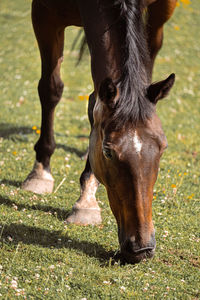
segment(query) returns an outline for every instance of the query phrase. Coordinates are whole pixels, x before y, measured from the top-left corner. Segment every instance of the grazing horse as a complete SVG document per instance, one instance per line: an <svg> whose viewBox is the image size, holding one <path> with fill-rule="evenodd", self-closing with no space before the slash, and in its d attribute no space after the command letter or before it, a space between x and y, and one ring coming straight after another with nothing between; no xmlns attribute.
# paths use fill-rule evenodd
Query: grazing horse
<svg viewBox="0 0 200 300"><path fill-rule="evenodd" d="M101 220L100 209L96 200L95 195L99 182L103 184L106 188L111 209L117 221L121 254L127 262L135 263L146 257L152 257L155 251L155 234L152 219L152 207L153 189L157 176L160 158L167 145L167 141L161 126L161 122L156 114L156 103L167 95L174 83L175 75L171 74L167 79L151 84L151 76L155 57L162 44L163 32L163 25L171 16L176 5L176 0L56 0L33 0L32 7L32 17L33 25L40 51L42 63L42 73L38 88L42 111L41 135L35 146L36 156L36 161L32 171L23 184L23 188L38 193L52 192L54 179L50 171L50 160L55 148L53 129L54 110L61 97L63 89L63 83L60 77L60 69L63 59L64 31L66 27L72 25L83 26L88 44L91 57L91 68L94 85L94 92L90 95L88 110L91 129L89 148L89 153L85 168L80 178L81 192L80 198L75 204L66 222L81 224L99 224Z"/></svg>

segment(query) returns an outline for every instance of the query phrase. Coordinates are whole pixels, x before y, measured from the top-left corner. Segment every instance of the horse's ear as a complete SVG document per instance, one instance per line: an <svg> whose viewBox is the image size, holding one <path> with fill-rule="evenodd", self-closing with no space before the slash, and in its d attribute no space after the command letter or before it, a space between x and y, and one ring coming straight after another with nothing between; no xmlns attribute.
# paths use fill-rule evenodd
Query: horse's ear
<svg viewBox="0 0 200 300"><path fill-rule="evenodd" d="M165 97L169 94L169 92L173 85L175 80L175 75L173 72L168 78L162 81L155 83L151 84L148 88L147 91L147 95L150 101L155 104L161 99Z"/></svg>
<svg viewBox="0 0 200 300"><path fill-rule="evenodd" d="M99 96L100 100L106 104L110 108L114 108L116 102L115 99L118 93L117 87L116 86L113 82L111 78L105 78L100 85L99 92Z"/></svg>

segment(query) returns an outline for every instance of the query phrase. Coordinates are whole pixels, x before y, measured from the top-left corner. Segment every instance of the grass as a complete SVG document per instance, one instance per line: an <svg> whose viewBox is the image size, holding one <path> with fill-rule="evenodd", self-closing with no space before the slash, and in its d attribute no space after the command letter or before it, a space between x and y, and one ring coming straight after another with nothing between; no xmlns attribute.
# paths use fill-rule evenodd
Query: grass
<svg viewBox="0 0 200 300"><path fill-rule="evenodd" d="M199 299L200 264L199 259L200 240L199 229L199 209L200 191L199 187L200 169L200 51L199 40L200 16L198 0L191 1L188 6L186 0L182 0L173 17L166 26L164 45L156 61L154 80L162 80L172 72L176 73L176 84L167 100L159 103L158 110L168 141L169 147L161 160L159 176L155 187L153 209L153 217L156 229L157 251L154 259L135 265L120 266L118 263L112 264L112 257L118 249L117 230L115 221L110 210L105 190L101 185L97 194L102 209L103 225L95 227L90 226L84 227L64 224L65 218L79 195L79 177L86 163L80 158L87 150L89 129L86 113L87 101L81 99L92 91L92 84L90 74L89 59L86 55L79 67L75 68L77 50L70 53L69 48L78 29L72 27L66 31L65 58L62 70L62 76L65 86L63 97L56 110L55 127L55 135L58 146L52 158L52 169L55 180L55 189L59 187L55 193L43 196L31 194L20 189L20 185L32 167L35 155L33 147L39 136L33 126L40 128L40 107L37 92L37 85L40 74L40 59L30 20L30 9L31 1L15 0L17 1L0 1L0 34L1 38L0 59L0 197L0 298L5 299L141 299Z"/></svg>

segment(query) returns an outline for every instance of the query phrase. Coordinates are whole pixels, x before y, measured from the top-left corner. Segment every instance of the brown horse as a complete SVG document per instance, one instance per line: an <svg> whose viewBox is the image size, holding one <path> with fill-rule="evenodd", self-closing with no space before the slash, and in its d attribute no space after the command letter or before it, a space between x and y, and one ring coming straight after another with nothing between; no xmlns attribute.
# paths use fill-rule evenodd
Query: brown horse
<svg viewBox="0 0 200 300"><path fill-rule="evenodd" d="M32 17L33 25L40 51L42 63L42 74L38 88L42 109L42 116L41 135L35 146L36 156L36 161L33 169L23 184L24 189L39 193L51 192L53 188L53 178L50 171L50 158L55 148L53 129L54 110L61 97L63 89L63 84L60 78L60 68L63 57L64 35L65 27L72 25L83 26L91 56L91 67L94 86L94 91L89 98L89 119L92 127L90 139L89 153L85 168L80 178L81 194L67 220L68 222L82 224L97 224L101 222L100 209L96 200L95 195L99 182L103 184L106 188L111 208L117 221L119 241L122 255L127 262L135 263L146 257L152 257L155 251L155 236L152 218L152 207L153 189L157 176L160 158L167 145L167 141L162 129L160 120L156 114L156 102L166 96L173 85L175 77L173 73L165 80L151 84L151 75L155 57L162 44L163 30L164 23L170 18L176 5L176 0L102 0L33 0L32 7Z"/></svg>

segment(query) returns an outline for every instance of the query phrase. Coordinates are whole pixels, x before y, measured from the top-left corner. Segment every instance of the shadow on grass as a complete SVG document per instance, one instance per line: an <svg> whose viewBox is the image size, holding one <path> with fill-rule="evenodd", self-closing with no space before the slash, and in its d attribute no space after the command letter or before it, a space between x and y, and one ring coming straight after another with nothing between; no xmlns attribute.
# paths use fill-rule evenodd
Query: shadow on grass
<svg viewBox="0 0 200 300"><path fill-rule="evenodd" d="M30 127L24 126L19 126L15 124L0 123L0 137L2 137L6 139L8 139L20 141L28 141L26 135L33 133L33 131Z"/></svg>
<svg viewBox="0 0 200 300"><path fill-rule="evenodd" d="M20 187L21 185L21 181L10 180L6 179L2 179L1 181L0 179L0 184L3 184L11 186Z"/></svg>
<svg viewBox="0 0 200 300"><path fill-rule="evenodd" d="M0 224L0 234L2 232L1 238L3 242L9 243L16 244L20 243L38 245L49 248L67 248L77 250L82 252L91 257L95 257L101 262L101 266L107 266L110 262L110 258L112 261L112 265L114 262L119 260L119 256L114 257L115 253L112 251L107 251L100 245L98 243L78 240L67 236L68 235L63 235L62 231L52 231L32 226L29 226L21 224L12 223L9 225ZM65 220L70 212L70 210L65 210L57 208L51 206L35 205L21 204L15 201L10 200L8 197L4 197L0 196L0 204L6 205L10 207L17 206L17 210L20 211L24 209L31 210L38 210L51 213L51 215L61 220ZM9 241L8 237L13 238L12 242ZM78 225L77 228L78 231Z"/></svg>
<svg viewBox="0 0 200 300"><path fill-rule="evenodd" d="M75 137L82 140L89 140L89 135L78 135L76 136Z"/></svg>
<svg viewBox="0 0 200 300"><path fill-rule="evenodd" d="M79 150L76 148L69 146L61 144L56 144L56 148L58 149L62 149L66 152L69 152L73 154L73 153L77 155L79 158L83 159L87 153L85 150L84 152Z"/></svg>
<svg viewBox="0 0 200 300"><path fill-rule="evenodd" d="M38 204L33 205L25 204L21 204L15 201L10 200L8 197L4 197L0 196L0 204L3 204L10 207L17 206L17 210L20 211L24 209L31 210L37 210L49 213L53 216L57 218L62 221L66 220L67 217L71 211L53 207L51 206L46 206Z"/></svg>
<svg viewBox="0 0 200 300"><path fill-rule="evenodd" d="M50 231L48 230L21 224L11 223L10 225L6 225L0 224L0 228L2 229L2 233L1 238L3 243L7 243L16 245L20 242L27 245L38 245L49 248L54 249L60 249L65 248L77 250L82 252L91 257L97 258L101 263L102 267L108 265L109 260L112 259L115 253L112 251L106 251L102 246L97 243L88 242L88 241L74 239L65 235L63 235L61 231ZM12 242L10 241L12 237Z"/></svg>
<svg viewBox="0 0 200 300"><path fill-rule="evenodd" d="M32 134L34 133L31 127L21 126L20 126L13 124L0 123L0 137L2 137L5 139L11 140L15 142L28 142L28 138L27 135ZM69 153L75 154L79 157L84 160L87 158L88 150L84 151L80 151L79 149L69 146L61 144L58 143L56 146L58 149L62 149L66 152L71 152ZM88 136L82 135L77 135L79 136L74 136L78 139L88 139ZM66 134L55 133L55 136L63 136L67 137Z"/></svg>

